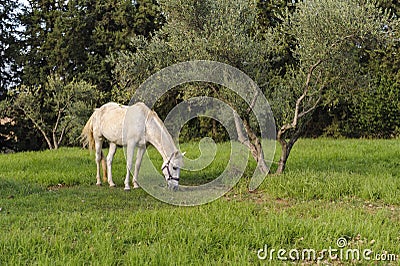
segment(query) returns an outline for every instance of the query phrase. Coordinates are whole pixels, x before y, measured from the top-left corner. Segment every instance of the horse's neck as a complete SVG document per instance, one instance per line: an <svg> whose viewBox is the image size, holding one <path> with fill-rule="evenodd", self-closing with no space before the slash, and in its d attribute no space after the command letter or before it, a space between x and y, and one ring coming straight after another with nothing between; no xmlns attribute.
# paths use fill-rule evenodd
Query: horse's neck
<svg viewBox="0 0 400 266"><path fill-rule="evenodd" d="M167 161L170 157L177 149L170 134L169 133L161 120L155 115L149 114L150 116L146 124L146 139L156 148L163 158L164 161Z"/></svg>

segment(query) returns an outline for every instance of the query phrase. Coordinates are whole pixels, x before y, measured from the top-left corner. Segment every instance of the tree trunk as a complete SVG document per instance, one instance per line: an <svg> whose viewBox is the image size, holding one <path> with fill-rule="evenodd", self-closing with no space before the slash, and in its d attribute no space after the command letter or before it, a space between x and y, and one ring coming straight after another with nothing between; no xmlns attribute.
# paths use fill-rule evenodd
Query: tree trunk
<svg viewBox="0 0 400 266"><path fill-rule="evenodd" d="M234 112L234 120L239 142L246 146L251 152L251 153L253 157L257 163L257 167L259 168L262 173L269 173L269 169L265 162L261 143L259 139L256 135L251 129L247 121L245 120L243 121L244 123L245 130L250 139L250 140L244 136L242 128L240 121L240 119L236 112Z"/></svg>
<svg viewBox="0 0 400 266"><path fill-rule="evenodd" d="M50 138L49 138L44 130L40 125L24 108L20 107L18 107L25 115L34 125L40 132L43 136L50 150L54 149L53 148Z"/></svg>
<svg viewBox="0 0 400 266"><path fill-rule="evenodd" d="M264 159L264 155L261 144L258 137L257 138L253 132L251 132L256 138L254 141L254 145L256 153L256 156L252 156L256 159L258 168L262 171L261 172L266 174L269 173L269 169L266 164Z"/></svg>
<svg viewBox="0 0 400 266"><path fill-rule="evenodd" d="M314 65L310 66L309 70L303 91L303 93L296 101L293 120L291 123L285 124L280 128L277 134L277 140L281 145L282 154L281 155L276 172L276 174L281 174L285 169L287 160L290 154L291 149L300 136L302 132L302 128L298 126L299 119L303 118L308 114L314 111L321 99L321 96L319 95L314 104L300 112L301 102L308 96L312 75L314 71L324 60L319 59ZM293 135L289 139L289 141L286 141L285 134L289 131L294 131ZM321 86L318 91L320 94L324 86Z"/></svg>
<svg viewBox="0 0 400 266"><path fill-rule="evenodd" d="M56 151L58 148L58 144L55 132L53 132L53 146Z"/></svg>
<svg viewBox="0 0 400 266"><path fill-rule="evenodd" d="M281 147L281 154L280 159L278 163L278 167L276 171L276 174L282 174L284 171L286 167L286 163L293 145L289 145L286 141L282 140L280 141Z"/></svg>
<svg viewBox="0 0 400 266"><path fill-rule="evenodd" d="M217 124L215 119L212 119L212 134L214 138L217 138L218 134L217 129Z"/></svg>
<svg viewBox="0 0 400 266"><path fill-rule="evenodd" d="M278 163L278 167L276 171L276 174L282 174L284 171L286 166L286 162L289 155L290 151L287 150L287 144L284 140L283 142L280 142L281 146L281 154L280 159Z"/></svg>
<svg viewBox="0 0 400 266"><path fill-rule="evenodd" d="M280 143L281 147L281 154L280 159L278 163L278 167L275 173L278 174L282 174L284 171L286 167L286 163L292 149L295 143L299 138L301 134L302 130L301 128L297 128L296 130L289 140L290 141L285 141L284 135L285 131L279 131L277 135L277 141Z"/></svg>

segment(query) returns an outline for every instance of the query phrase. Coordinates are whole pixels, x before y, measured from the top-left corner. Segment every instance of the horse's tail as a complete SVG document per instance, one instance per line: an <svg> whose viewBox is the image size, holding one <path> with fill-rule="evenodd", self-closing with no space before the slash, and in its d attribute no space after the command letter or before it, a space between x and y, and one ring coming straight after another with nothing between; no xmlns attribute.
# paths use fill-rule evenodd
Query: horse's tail
<svg viewBox="0 0 400 266"><path fill-rule="evenodd" d="M93 134L93 118L96 113L96 110L89 119L86 124L82 131L80 137L83 147L84 147L88 146L89 150L94 150L95 148L95 142ZM107 170L105 158L102 149L101 152L101 159L103 174L103 181L106 182L107 180Z"/></svg>
<svg viewBox="0 0 400 266"><path fill-rule="evenodd" d="M81 133L80 137L83 147L84 147L88 146L89 150L91 150L95 149L95 143L93 135L93 117L96 111L95 111L89 119L86 124Z"/></svg>

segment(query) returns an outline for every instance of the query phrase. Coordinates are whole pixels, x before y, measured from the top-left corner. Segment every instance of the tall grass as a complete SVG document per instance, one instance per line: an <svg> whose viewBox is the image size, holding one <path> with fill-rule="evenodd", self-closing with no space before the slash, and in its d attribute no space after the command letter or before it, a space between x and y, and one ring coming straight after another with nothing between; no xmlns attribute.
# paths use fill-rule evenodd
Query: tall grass
<svg viewBox="0 0 400 266"><path fill-rule="evenodd" d="M262 186L267 189L268 193L280 198L292 197L303 200L317 199L332 200L339 200L349 198L360 198L364 200L379 201L388 204L400 204L400 140L339 140L315 139L299 141L294 148L292 156L288 162L287 171L284 175L270 177Z"/></svg>
<svg viewBox="0 0 400 266"><path fill-rule="evenodd" d="M80 265L84 264L105 265L247 265L287 263L291 261L271 260L259 260L256 252L266 246L271 249L314 249L318 251L331 247L336 248L336 240L340 237L346 237L350 248L371 249L375 253L400 255L400 182L399 169L400 145L398 140L306 140L298 141L294 148L285 174L278 176L268 176L256 193L248 193L247 186L255 163L251 162L244 176L235 187L223 197L209 204L193 207L177 207L160 202L140 189L125 193L122 188L125 171L125 159L122 151L117 152L114 167L114 180L119 187L112 189L106 186L95 187L95 174L94 155L85 150L73 148L50 151L0 155L0 265ZM182 172L182 180L190 184L202 183L221 172L226 162L229 149L228 144L220 144L215 163L199 173ZM324 258L320 263L333 264L371 264L371 261L355 261ZM192 158L198 156L200 150L192 143L181 145ZM161 159L154 149L149 150L150 155L157 164L161 165ZM399 265L399 256L396 261L386 261L381 264ZM298 263L313 264L318 261L292 261Z"/></svg>

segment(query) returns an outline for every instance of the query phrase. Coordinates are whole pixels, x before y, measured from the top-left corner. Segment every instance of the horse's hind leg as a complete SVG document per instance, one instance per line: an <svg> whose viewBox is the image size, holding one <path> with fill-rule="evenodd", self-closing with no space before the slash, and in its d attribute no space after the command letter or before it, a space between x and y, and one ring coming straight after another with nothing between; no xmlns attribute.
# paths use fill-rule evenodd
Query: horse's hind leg
<svg viewBox="0 0 400 266"><path fill-rule="evenodd" d="M108 182L111 188L116 186L112 179L112 163L115 152L117 147L115 143L110 143L109 151L107 157L107 174Z"/></svg>
<svg viewBox="0 0 400 266"><path fill-rule="evenodd" d="M95 155L95 159L97 168L96 177L97 180L96 185L101 185L100 170L100 163L102 159L102 141L100 140L95 142L95 151L96 151Z"/></svg>
<svg viewBox="0 0 400 266"><path fill-rule="evenodd" d="M103 171L103 182L107 182L107 164L105 159L104 156L103 151L101 155L102 156L101 163Z"/></svg>

